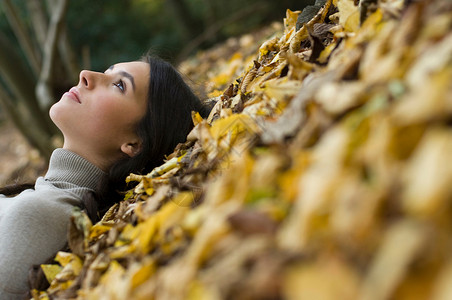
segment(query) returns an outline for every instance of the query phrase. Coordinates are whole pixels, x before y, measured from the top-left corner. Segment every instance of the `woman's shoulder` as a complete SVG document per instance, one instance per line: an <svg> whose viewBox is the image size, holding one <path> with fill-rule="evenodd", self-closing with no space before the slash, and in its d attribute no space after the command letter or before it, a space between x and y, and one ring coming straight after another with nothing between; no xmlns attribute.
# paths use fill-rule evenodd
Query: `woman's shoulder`
<svg viewBox="0 0 452 300"><path fill-rule="evenodd" d="M74 206L80 206L81 200L77 195L66 190L60 189L45 181L43 177L38 178L34 189L26 189L19 194L8 199L10 206L15 206L20 210L24 211L28 209L36 212L43 211L54 212L71 211Z"/></svg>
<svg viewBox="0 0 452 300"><path fill-rule="evenodd" d="M34 192L40 195L48 195L50 199L55 200L69 200L71 199L79 203L83 197L90 189L83 187L70 183L66 182L56 182L47 180L43 177L39 177L36 181Z"/></svg>
<svg viewBox="0 0 452 300"><path fill-rule="evenodd" d="M5 210L1 212L2 216L2 219L8 216L18 221L19 219L27 223L32 219L42 220L44 222L53 221L50 223L58 224L57 220L62 221L69 219L74 207L80 206L80 201L65 194L60 194L53 192L48 192L28 190L10 199L10 205L5 207Z"/></svg>

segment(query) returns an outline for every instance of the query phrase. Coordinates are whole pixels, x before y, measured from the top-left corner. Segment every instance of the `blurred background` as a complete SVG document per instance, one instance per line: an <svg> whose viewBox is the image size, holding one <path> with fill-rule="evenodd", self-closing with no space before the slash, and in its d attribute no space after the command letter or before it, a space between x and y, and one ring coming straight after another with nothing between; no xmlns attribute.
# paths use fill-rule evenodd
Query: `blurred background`
<svg viewBox="0 0 452 300"><path fill-rule="evenodd" d="M102 0L1 0L0 6L0 186L15 181L25 181L45 171L47 160L55 147L61 144L61 136L48 117L48 109L66 91L77 83L80 70L85 69L103 71L113 63L138 59L149 50L176 65L200 50L209 48L231 37L253 32L275 21L281 22L287 9L297 10L314 1L278 0L133 0L116 1Z"/></svg>

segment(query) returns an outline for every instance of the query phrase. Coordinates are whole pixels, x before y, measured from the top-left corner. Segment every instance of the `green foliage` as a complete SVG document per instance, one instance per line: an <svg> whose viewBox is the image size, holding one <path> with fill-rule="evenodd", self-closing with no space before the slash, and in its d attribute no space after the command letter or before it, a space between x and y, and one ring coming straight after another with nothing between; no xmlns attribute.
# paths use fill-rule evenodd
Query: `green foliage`
<svg viewBox="0 0 452 300"><path fill-rule="evenodd" d="M98 70L102 70L106 68L114 61L119 61L135 59L141 55L147 44L146 38L147 34L144 22L147 18L138 11L133 9L129 1L114 1L102 0L98 1L81 0L77 1L71 1L68 12L67 20L69 33L72 41L76 49L76 53L81 53L84 47L89 47L89 51L91 60L91 68Z"/></svg>
<svg viewBox="0 0 452 300"><path fill-rule="evenodd" d="M137 59L149 49L169 60L173 60L186 44L194 38L183 24L168 1L162 0L140 0L118 1L99 0L95 1L85 0L77 0L70 3L68 14L68 27L71 39L76 49L76 53L82 53L82 47L89 47L91 60L91 69L102 70L108 67L112 62ZM205 48L230 36L244 33L275 18L280 20L286 11L282 8L277 15L273 13L278 4L270 0L255 0L244 2L240 0L214 0L210 1L202 0L194 0L192 1L182 1L186 7L185 16L194 21L195 31L191 34L199 35L214 23L231 16L250 5L263 4L267 9L258 10L237 22L225 25L214 37L201 44L201 47ZM297 3L292 0L285 3L296 7Z"/></svg>
<svg viewBox="0 0 452 300"><path fill-rule="evenodd" d="M98 0L94 1L86 0L70 1L67 16L67 23L70 39L82 66L82 53L88 49L90 65L84 67L100 71L109 67L112 62L132 60L137 59L149 49L153 50L156 54L172 61L186 45L196 37L214 24L230 17L249 6L256 6L256 11L237 21L226 24L212 37L200 44L200 48L206 48L231 36L242 34L273 20L281 20L285 13L285 8L300 9L304 1L286 0L277 1L267 0L251 0L245 2L241 0L190 0L180 1L186 10L183 17L189 18L193 26L191 32L175 11L169 0L132 0L120 1ZM20 8L21 18L28 24L30 18L26 12L26 2L22 0L14 0L13 3ZM14 37L5 18L1 16L0 21L0 30L6 33L13 41Z"/></svg>

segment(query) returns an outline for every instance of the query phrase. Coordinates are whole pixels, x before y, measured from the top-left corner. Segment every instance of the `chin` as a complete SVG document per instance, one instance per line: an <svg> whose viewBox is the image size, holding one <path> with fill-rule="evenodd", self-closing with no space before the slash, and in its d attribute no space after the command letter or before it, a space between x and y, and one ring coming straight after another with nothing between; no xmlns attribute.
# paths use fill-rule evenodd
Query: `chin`
<svg viewBox="0 0 452 300"><path fill-rule="evenodd" d="M54 104L50 107L49 114L50 118L55 125L57 125L56 119L57 121L58 117L58 111L57 113L58 107L57 109L56 105L58 102Z"/></svg>
<svg viewBox="0 0 452 300"><path fill-rule="evenodd" d="M49 112L49 116L53 123L58 127L60 131L63 131L64 123L64 110L57 104L60 102L56 102L58 103L53 104L50 109Z"/></svg>

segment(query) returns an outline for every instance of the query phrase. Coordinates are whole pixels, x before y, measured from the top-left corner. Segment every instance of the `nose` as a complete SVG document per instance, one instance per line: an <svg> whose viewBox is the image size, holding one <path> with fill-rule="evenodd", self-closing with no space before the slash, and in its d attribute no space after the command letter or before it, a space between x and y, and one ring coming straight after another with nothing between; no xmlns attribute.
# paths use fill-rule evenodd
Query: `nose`
<svg viewBox="0 0 452 300"><path fill-rule="evenodd" d="M91 71L87 70L84 70L80 72L79 79L79 84L83 87L87 89L93 89L99 80L99 76L101 73Z"/></svg>

